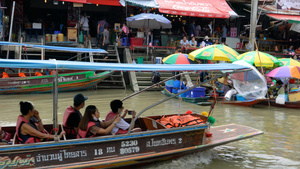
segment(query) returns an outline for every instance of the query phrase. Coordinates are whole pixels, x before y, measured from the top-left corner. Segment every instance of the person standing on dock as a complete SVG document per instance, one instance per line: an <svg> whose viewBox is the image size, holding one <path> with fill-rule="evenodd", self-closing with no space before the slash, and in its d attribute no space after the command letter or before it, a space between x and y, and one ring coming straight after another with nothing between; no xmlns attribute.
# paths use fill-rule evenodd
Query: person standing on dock
<svg viewBox="0 0 300 169"><path fill-rule="evenodd" d="M78 126L82 117L82 115L79 110L85 106L85 102L88 98L82 95L82 94L78 94L74 96L74 102L73 106L70 106L65 110L63 118L63 126L66 133L67 140L68 139L73 139L77 138L78 128Z"/></svg>
<svg viewBox="0 0 300 169"><path fill-rule="evenodd" d="M96 44L96 48L98 48L98 44L100 40L100 48L103 48L103 42L102 44L104 35L103 33L105 29L105 26L108 27L108 23L106 22L106 18L103 18L103 20L99 21L97 27L97 33Z"/></svg>
<svg viewBox="0 0 300 169"><path fill-rule="evenodd" d="M80 26L83 32L84 36L84 43L86 47L87 45L86 36L87 38L87 35L90 40L91 38L89 34L89 20L87 16L86 17L86 13L85 12L83 16L81 13L80 22Z"/></svg>
<svg viewBox="0 0 300 169"><path fill-rule="evenodd" d="M109 32L106 25L105 27L104 25L103 39L102 45L104 50L107 51L107 50L109 43ZM105 58L103 59L107 59L108 54L105 54Z"/></svg>

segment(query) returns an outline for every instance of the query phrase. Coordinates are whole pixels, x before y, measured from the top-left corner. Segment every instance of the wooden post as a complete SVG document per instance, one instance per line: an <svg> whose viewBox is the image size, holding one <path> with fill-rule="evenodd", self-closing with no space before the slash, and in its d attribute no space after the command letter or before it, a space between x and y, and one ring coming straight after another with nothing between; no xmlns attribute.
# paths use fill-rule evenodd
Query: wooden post
<svg viewBox="0 0 300 169"><path fill-rule="evenodd" d="M261 71L263 75L264 78L266 78L264 73L261 61L260 55L258 50L258 46L257 45L256 40L254 40L256 48L256 51L258 55L260 63ZM270 107L270 98L268 92L268 90L267 90L268 104Z"/></svg>

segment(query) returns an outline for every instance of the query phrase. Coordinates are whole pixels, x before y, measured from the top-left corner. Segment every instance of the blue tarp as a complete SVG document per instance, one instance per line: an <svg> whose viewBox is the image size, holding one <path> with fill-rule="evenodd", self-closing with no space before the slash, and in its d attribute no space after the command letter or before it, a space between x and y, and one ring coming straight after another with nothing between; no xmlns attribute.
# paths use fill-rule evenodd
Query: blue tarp
<svg viewBox="0 0 300 169"><path fill-rule="evenodd" d="M26 60L4 59L0 59L0 68L17 68L40 69L59 69L82 70L100 70L123 71L188 71L207 70L211 71L228 70L233 70L248 69L249 67L229 63L217 64L196 64L182 65L152 64L142 64L108 63L102 63L86 62L70 61L48 60Z"/></svg>
<svg viewBox="0 0 300 169"><path fill-rule="evenodd" d="M66 51L73 52L82 52L86 53L90 52L95 53L106 53L108 52L102 49L95 49L83 48L67 47L54 46L40 45L30 44L20 43L12 42L0 41L0 45L5 45L18 46L22 46L34 48L40 48L52 50Z"/></svg>

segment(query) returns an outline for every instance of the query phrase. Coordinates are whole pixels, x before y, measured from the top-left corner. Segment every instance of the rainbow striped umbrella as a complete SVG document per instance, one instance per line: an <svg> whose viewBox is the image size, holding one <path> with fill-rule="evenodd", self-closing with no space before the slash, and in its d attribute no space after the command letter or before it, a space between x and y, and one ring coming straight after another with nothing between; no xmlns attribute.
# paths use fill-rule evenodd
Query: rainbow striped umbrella
<svg viewBox="0 0 300 169"><path fill-rule="evenodd" d="M197 63L189 59L187 54L177 53L175 54L173 54L168 56L162 60L164 62L162 63L169 64L190 64Z"/></svg>
<svg viewBox="0 0 300 169"><path fill-rule="evenodd" d="M295 78L300 79L300 67L296 66L284 66L276 68L269 72L266 76L270 77L279 78Z"/></svg>
<svg viewBox="0 0 300 169"><path fill-rule="evenodd" d="M262 67L266 67L270 68L278 66L282 66L283 65L282 62L275 57L267 53L254 51L250 51L252 52L248 52L241 54L238 58L240 59L238 60L243 60L250 64L255 65L257 67L261 66L262 64ZM260 55L260 60L259 58ZM259 52L259 56L258 54ZM261 61L261 65L260 63Z"/></svg>
<svg viewBox="0 0 300 169"><path fill-rule="evenodd" d="M209 60L213 60L226 61L233 62L238 60L237 58L239 54L233 49L225 45L211 45L194 51L189 54L189 58L192 60L198 59Z"/></svg>
<svg viewBox="0 0 300 169"><path fill-rule="evenodd" d="M298 61L291 58L282 58L284 59L279 59L283 64L285 66L300 66L300 63Z"/></svg>

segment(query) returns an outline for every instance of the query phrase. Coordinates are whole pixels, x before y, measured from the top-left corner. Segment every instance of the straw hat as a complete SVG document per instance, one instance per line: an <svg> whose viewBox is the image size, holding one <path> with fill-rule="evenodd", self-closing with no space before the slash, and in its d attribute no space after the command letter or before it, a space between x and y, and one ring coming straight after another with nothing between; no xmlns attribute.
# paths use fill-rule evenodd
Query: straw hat
<svg viewBox="0 0 300 169"><path fill-rule="evenodd" d="M232 82L228 80L227 80L225 84L225 77L220 77L222 78L218 78L218 81L223 84L228 85Z"/></svg>

